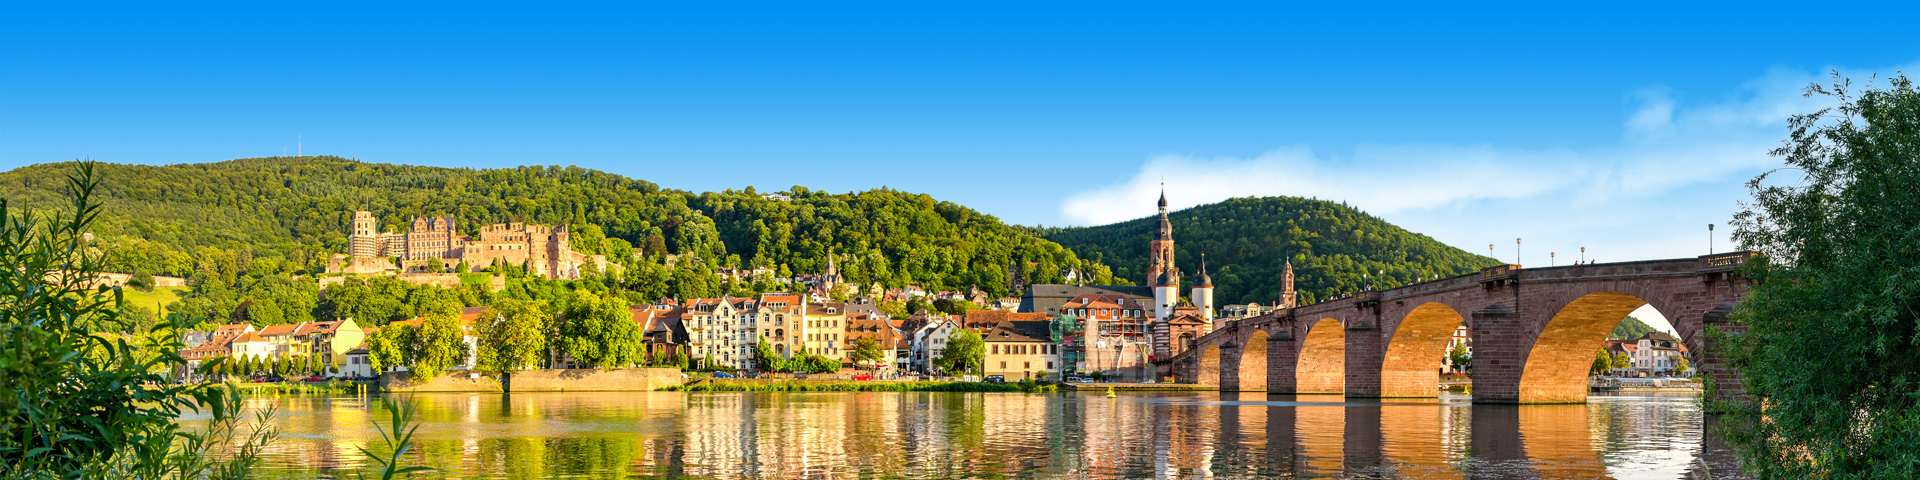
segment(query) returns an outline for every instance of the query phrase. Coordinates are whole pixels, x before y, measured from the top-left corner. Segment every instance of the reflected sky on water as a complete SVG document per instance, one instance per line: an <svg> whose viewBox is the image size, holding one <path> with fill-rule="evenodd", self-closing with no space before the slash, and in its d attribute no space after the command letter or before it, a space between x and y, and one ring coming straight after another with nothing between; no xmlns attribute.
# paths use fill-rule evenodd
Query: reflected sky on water
<svg viewBox="0 0 1920 480"><path fill-rule="evenodd" d="M1690 396L1593 396L1586 405L1515 406L1471 405L1463 395L1431 399L1352 401L1339 397L1206 392L1150 395L957 393L721 393L631 392L619 393L415 394L422 422L412 460L458 478L1376 478L1439 479L1569 478L1686 479L1702 455L1703 415ZM380 441L372 422L386 420L377 398L290 396L253 402L280 402L279 424L285 439L267 453L270 478L352 477L370 464L356 447ZM1732 469L1732 461L1718 445L1704 456L1718 474Z"/></svg>

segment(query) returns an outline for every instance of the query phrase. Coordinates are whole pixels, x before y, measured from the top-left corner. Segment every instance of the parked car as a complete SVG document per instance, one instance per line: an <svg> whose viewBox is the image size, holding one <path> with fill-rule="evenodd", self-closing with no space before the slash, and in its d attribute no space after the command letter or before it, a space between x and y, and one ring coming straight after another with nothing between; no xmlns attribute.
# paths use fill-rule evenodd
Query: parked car
<svg viewBox="0 0 1920 480"><path fill-rule="evenodd" d="M872 375L869 373L861 373L853 376L851 380L860 381L865 381L872 380Z"/></svg>
<svg viewBox="0 0 1920 480"><path fill-rule="evenodd" d="M328 380L327 378L316 376L312 376L314 377L309 377L302 379L302 381L309 382L324 382Z"/></svg>
<svg viewBox="0 0 1920 480"><path fill-rule="evenodd" d="M1068 377L1063 380L1067 383L1092 383L1092 379L1088 377L1073 376L1075 377Z"/></svg>
<svg viewBox="0 0 1920 480"><path fill-rule="evenodd" d="M723 372L716 372L712 374L712 378L735 378L734 375Z"/></svg>
<svg viewBox="0 0 1920 480"><path fill-rule="evenodd" d="M1003 375L990 375L985 377L985 383L1007 383Z"/></svg>
<svg viewBox="0 0 1920 480"><path fill-rule="evenodd" d="M793 378L796 379L800 380L804 380L809 378L808 374L801 373L799 374L795 374Z"/></svg>

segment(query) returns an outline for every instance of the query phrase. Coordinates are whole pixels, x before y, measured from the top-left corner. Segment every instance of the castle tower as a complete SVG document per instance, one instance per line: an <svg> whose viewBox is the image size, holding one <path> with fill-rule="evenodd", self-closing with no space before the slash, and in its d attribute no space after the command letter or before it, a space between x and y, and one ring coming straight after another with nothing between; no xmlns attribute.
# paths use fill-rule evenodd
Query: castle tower
<svg viewBox="0 0 1920 480"><path fill-rule="evenodd" d="M1213 288L1211 280L1207 272L1203 253L1202 258L1202 266L1197 280L1191 290L1191 297L1203 320L1210 324L1214 320L1213 305Z"/></svg>
<svg viewBox="0 0 1920 480"><path fill-rule="evenodd" d="M350 219L348 253L351 258L368 258L379 256L380 249L376 218L368 211L355 211Z"/></svg>
<svg viewBox="0 0 1920 480"><path fill-rule="evenodd" d="M1162 274L1169 272L1177 272L1174 256L1174 243L1171 233L1171 228L1168 216L1168 205L1163 191L1158 203L1158 221L1153 239L1150 243L1150 262L1147 281L1150 285L1158 281Z"/></svg>
<svg viewBox="0 0 1920 480"><path fill-rule="evenodd" d="M1278 308L1292 308L1297 306L1297 297L1294 285L1294 272L1289 259L1283 267L1282 280L1282 289L1280 293L1279 303Z"/></svg>

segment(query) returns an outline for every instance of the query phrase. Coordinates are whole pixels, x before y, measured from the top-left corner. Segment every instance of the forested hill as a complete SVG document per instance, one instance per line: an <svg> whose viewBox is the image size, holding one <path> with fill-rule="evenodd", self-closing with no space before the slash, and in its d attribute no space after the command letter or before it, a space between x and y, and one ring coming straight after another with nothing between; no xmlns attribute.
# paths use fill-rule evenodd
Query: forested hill
<svg viewBox="0 0 1920 480"><path fill-rule="evenodd" d="M1410 232L1340 203L1291 197L1260 198L1238 198L1170 213L1178 266L1185 275L1182 284L1191 285L1200 269L1202 252L1215 287L1217 304L1260 302L1268 305L1277 299L1284 262L1291 260L1302 305L1370 286L1381 289L1417 282L1421 279L1465 274L1499 263L1495 260L1448 246L1424 235ZM1082 256L1113 267L1113 275L1138 283L1146 281L1147 248L1156 218L1150 217L1115 224L1091 227L1034 229L1035 233L1078 252Z"/></svg>
<svg viewBox="0 0 1920 480"><path fill-rule="evenodd" d="M635 264L629 272L655 271L669 275L622 275L640 295L712 296L724 293L708 273L715 267L769 267L788 275L823 271L831 252L849 280L953 289L977 286L1000 295L1011 295L1006 280L1008 266L1018 266L1030 280L1060 282L1063 269L1074 268L1099 274L1107 269L1055 244L965 207L921 195L883 189L834 195L793 186L792 201L769 200L752 190L697 193L662 188L653 183L576 167L524 167L505 169L462 169L367 163L344 158L311 156L243 159L216 163L155 166L100 164L105 212L97 232L116 254L113 269L174 276L214 275L232 283L238 277L310 272L322 268L328 254L345 251L345 229L353 210L371 210L386 229L399 229L415 216L443 216L455 219L461 234L473 234L483 225L510 221L572 225L575 249ZM0 196L17 205L48 207L62 205L62 187L72 163L34 165L0 173ZM663 260L667 253L686 259L669 272Z"/></svg>

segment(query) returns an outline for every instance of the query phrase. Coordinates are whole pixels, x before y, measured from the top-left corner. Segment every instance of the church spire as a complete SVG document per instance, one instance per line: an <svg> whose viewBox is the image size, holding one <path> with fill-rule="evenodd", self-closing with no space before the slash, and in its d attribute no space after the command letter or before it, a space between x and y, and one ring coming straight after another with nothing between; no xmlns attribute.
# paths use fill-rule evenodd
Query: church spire
<svg viewBox="0 0 1920 480"><path fill-rule="evenodd" d="M1163 184L1159 205L1158 220L1149 247L1149 257L1150 262L1146 281L1150 284L1158 284L1162 274L1169 273L1178 274L1174 259L1174 247Z"/></svg>

